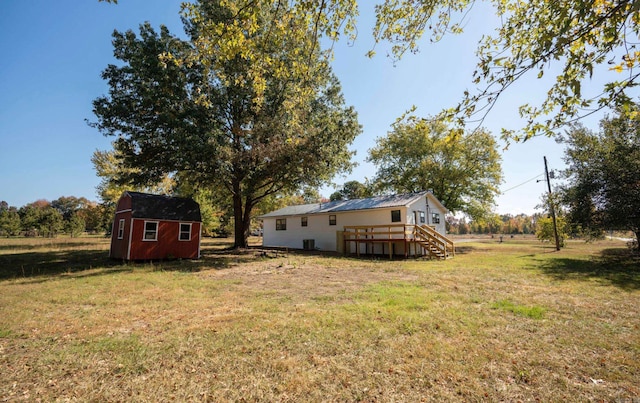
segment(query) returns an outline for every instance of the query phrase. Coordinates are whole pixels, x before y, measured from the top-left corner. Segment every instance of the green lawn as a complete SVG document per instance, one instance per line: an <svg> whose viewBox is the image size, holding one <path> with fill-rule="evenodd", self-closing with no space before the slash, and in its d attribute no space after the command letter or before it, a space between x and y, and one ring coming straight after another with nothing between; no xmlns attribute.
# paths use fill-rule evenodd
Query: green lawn
<svg viewBox="0 0 640 403"><path fill-rule="evenodd" d="M103 238L54 239L0 239L0 400L155 401L164 400L219 401L630 401L640 398L640 260L630 255L623 242L608 241L590 244L574 241L558 253L550 245L516 238L500 243L491 240L459 244L455 258L445 261L413 260L370 260L294 253L263 256L258 250L227 252L225 241L208 240L203 243L204 257L198 261L127 264L106 259L109 241Z"/></svg>

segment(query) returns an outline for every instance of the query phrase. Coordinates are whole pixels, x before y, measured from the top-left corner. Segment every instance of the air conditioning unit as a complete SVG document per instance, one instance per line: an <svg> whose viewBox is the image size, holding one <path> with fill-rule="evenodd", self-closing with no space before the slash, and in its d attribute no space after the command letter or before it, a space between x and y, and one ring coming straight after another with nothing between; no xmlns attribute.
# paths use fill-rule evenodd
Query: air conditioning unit
<svg viewBox="0 0 640 403"><path fill-rule="evenodd" d="M315 250L315 240L313 239L303 239L303 249L306 250Z"/></svg>

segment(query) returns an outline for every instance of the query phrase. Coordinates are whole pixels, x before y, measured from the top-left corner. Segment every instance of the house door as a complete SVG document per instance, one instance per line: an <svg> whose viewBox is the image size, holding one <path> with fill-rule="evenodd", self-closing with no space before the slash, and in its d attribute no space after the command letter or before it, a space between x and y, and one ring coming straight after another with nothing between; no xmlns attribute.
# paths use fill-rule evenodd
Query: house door
<svg viewBox="0 0 640 403"><path fill-rule="evenodd" d="M413 211L413 218L414 216L413 224L418 225L418 213L417 211Z"/></svg>
<svg viewBox="0 0 640 403"><path fill-rule="evenodd" d="M431 220L430 217L429 206L427 202L426 209L426 224L429 225Z"/></svg>

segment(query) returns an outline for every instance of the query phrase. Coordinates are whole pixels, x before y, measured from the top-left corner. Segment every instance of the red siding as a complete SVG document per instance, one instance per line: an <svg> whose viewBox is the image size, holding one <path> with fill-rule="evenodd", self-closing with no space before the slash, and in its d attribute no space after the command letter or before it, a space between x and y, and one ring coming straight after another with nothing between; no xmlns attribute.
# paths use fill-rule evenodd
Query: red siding
<svg viewBox="0 0 640 403"><path fill-rule="evenodd" d="M130 196L126 195L119 199L116 209L116 212L127 210L131 210L132 206L132 201Z"/></svg>
<svg viewBox="0 0 640 403"><path fill-rule="evenodd" d="M112 228L110 255L111 258L122 259L128 259L127 255L129 243L131 220L131 198L126 195L120 198L116 207L116 212ZM120 219L124 219L125 223L123 237L122 239L118 239L118 232Z"/></svg>
<svg viewBox="0 0 640 403"><path fill-rule="evenodd" d="M132 218L131 205L132 207L131 197L125 195L118 202L112 228L110 255L111 258L130 260L157 260L173 258L183 258L194 259L199 258L200 250L200 222L191 222L167 221L152 219ZM157 241L147 241L143 240L145 221L151 221L158 222L158 228ZM187 241L178 240L180 223L191 223L191 239ZM124 219L124 230L122 239L117 239L120 219Z"/></svg>
<svg viewBox="0 0 640 403"><path fill-rule="evenodd" d="M115 215L112 231L111 240L110 257L118 259L127 259L131 224L131 211L124 211L126 212L119 213ZM118 235L119 223L121 219L124 219L124 225L123 238L118 240Z"/></svg>
<svg viewBox="0 0 640 403"><path fill-rule="evenodd" d="M176 221L147 220L141 219L133 219L133 229L131 237L131 243L130 260L153 260L173 258L187 258L194 259L199 257L200 233L200 223L196 222L192 223L191 230L191 241L181 241L178 239L179 233L180 222ZM145 221L156 221L159 223L158 228L157 240L153 241L143 240Z"/></svg>

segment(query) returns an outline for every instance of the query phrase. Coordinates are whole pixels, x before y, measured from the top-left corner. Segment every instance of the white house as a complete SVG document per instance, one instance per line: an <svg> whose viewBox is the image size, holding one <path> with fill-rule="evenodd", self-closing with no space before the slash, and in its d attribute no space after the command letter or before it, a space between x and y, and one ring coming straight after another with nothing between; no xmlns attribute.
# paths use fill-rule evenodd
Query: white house
<svg viewBox="0 0 640 403"><path fill-rule="evenodd" d="M260 216L263 222L263 247L282 247L363 254L414 255L430 254L440 257L445 257L453 253L453 244L445 235L445 215L449 212L430 191L424 192L339 201L291 206Z"/></svg>

